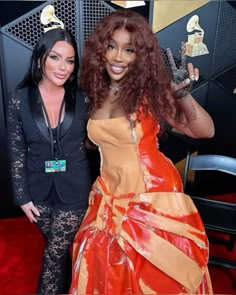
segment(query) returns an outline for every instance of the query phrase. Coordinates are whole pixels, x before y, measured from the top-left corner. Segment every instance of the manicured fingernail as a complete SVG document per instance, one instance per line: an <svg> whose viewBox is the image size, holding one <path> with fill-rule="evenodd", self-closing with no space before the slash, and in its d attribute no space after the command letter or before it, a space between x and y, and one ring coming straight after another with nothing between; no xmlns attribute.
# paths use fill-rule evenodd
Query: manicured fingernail
<svg viewBox="0 0 236 295"><path fill-rule="evenodd" d="M188 77L185 81L186 86L187 85L190 84L190 79Z"/></svg>
<svg viewBox="0 0 236 295"><path fill-rule="evenodd" d="M195 78L195 81L198 81L199 79L199 77L197 75Z"/></svg>
<svg viewBox="0 0 236 295"><path fill-rule="evenodd" d="M192 81L195 80L195 76L194 75L190 75L192 76L190 77Z"/></svg>

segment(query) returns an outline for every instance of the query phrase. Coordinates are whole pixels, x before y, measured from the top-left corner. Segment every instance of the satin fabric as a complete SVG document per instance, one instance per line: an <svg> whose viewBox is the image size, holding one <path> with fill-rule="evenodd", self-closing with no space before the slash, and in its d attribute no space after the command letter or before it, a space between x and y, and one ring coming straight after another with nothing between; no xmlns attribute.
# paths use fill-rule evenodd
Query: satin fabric
<svg viewBox="0 0 236 295"><path fill-rule="evenodd" d="M73 274L70 292L74 295L81 294L172 294L189 293L206 294L213 293L207 267L208 259L208 242L202 221L190 197L183 193L181 179L173 164L158 149L157 134L159 130L159 126L151 116L141 115L140 122L135 122L136 117L131 117L129 121L125 117L106 120L90 120L88 124L89 137L99 146L101 157L101 175L93 185L89 198L89 207L83 222L76 236L73 248Z"/></svg>

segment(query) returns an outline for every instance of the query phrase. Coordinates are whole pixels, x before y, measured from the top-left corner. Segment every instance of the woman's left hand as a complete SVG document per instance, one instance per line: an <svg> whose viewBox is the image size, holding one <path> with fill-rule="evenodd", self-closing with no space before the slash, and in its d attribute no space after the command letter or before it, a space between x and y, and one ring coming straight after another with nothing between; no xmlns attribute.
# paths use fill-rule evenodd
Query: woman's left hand
<svg viewBox="0 0 236 295"><path fill-rule="evenodd" d="M199 78L199 72L198 68L194 68L193 64L191 63L186 64L186 50L185 43L181 41L180 62L178 68L175 62L171 51L170 48L167 48L167 54L169 63L171 67L172 75L172 81L171 86L172 92L177 99L185 96L190 93L192 86L193 82L198 80Z"/></svg>

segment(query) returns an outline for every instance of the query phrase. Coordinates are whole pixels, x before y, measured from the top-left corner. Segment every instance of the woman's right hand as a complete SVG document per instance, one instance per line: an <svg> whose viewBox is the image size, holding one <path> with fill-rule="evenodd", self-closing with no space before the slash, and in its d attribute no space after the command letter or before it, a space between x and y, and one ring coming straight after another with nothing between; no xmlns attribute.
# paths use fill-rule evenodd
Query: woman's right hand
<svg viewBox="0 0 236 295"><path fill-rule="evenodd" d="M198 80L199 78L199 71L196 67L195 69L192 63L190 63L186 64L186 46L184 42L181 42L180 61L178 66L177 66L171 51L170 48L166 48L168 60L172 71L172 81L171 86L172 92L174 95L176 99L181 98L186 96L190 93L193 82Z"/></svg>
<svg viewBox="0 0 236 295"><path fill-rule="evenodd" d="M30 202L29 202L21 206L21 208L24 212L28 218L31 222L36 222L37 224L37 218L36 220L35 215L38 216L40 216L40 214L37 208L38 207L35 207L32 201Z"/></svg>

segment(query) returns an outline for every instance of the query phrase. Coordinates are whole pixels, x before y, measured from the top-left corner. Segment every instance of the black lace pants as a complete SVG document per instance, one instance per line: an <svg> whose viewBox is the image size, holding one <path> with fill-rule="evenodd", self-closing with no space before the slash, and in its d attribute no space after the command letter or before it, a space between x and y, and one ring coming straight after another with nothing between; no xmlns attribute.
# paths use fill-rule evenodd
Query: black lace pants
<svg viewBox="0 0 236 295"><path fill-rule="evenodd" d="M68 293L71 275L71 260L69 250L84 215L84 210L69 210L71 211L56 210L46 206L36 205L40 213L40 217L37 217L37 225L42 234L46 242L42 262L42 266L37 290L37 294L53 295L56 294L64 294Z"/></svg>

